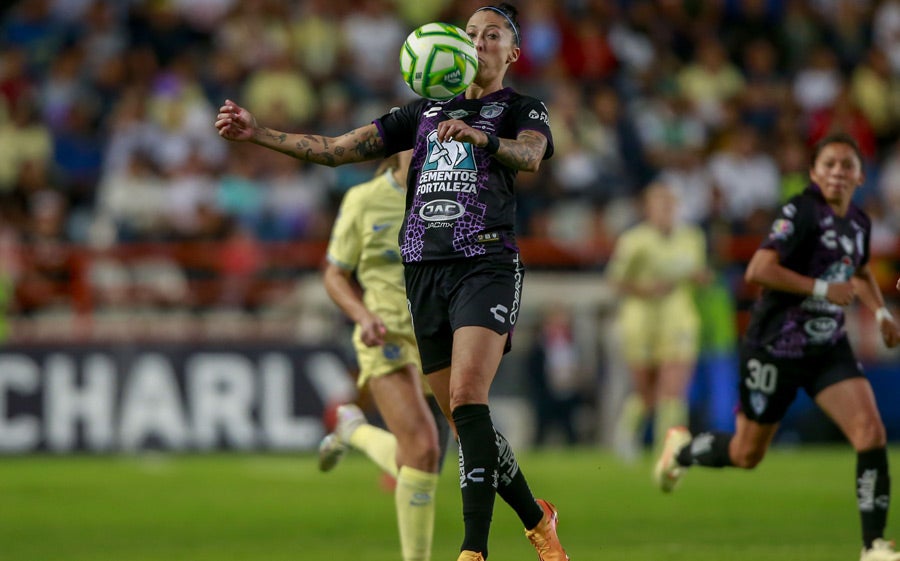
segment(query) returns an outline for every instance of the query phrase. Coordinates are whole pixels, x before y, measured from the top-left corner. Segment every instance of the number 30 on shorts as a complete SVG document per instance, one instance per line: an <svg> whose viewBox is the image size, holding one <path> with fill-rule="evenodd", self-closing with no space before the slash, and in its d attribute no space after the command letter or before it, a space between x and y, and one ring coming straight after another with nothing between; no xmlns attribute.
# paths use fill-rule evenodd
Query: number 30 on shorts
<svg viewBox="0 0 900 561"><path fill-rule="evenodd" d="M778 370L774 364L760 362L758 359L754 358L747 361L747 368L749 376L745 380L745 384L748 389L762 392L768 394L773 393L777 385Z"/></svg>

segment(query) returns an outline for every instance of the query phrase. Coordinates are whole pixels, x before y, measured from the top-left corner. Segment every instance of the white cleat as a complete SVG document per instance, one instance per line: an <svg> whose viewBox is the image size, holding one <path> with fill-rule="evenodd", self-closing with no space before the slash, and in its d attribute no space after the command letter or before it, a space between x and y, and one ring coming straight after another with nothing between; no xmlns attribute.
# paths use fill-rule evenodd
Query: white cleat
<svg viewBox="0 0 900 561"><path fill-rule="evenodd" d="M875 539L871 548L862 550L861 554L860 561L900 561L900 553L895 550L893 541L881 539Z"/></svg>
<svg viewBox="0 0 900 561"><path fill-rule="evenodd" d="M672 491L688 468L679 464L676 459L678 454L692 439L690 432L684 427L673 427L667 431L662 451L655 465L653 474L655 483L663 492L668 493Z"/></svg>
<svg viewBox="0 0 900 561"><path fill-rule="evenodd" d="M345 454L350 444L350 437L357 428L366 422L365 416L359 407L353 404L346 404L338 407L336 413L337 420L334 432L325 436L319 446L319 469L324 472L331 471L338 464Z"/></svg>
<svg viewBox="0 0 900 561"><path fill-rule="evenodd" d="M320 443L318 451L319 457L319 461L318 466L320 471L325 472L331 471L341 460L347 451L347 447L342 443L335 433L330 433L324 437Z"/></svg>

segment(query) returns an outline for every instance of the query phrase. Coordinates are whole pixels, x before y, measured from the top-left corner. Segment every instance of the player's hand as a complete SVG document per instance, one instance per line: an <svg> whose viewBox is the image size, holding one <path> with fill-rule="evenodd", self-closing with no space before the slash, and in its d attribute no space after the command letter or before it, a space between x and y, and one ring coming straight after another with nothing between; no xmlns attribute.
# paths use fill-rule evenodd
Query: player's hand
<svg viewBox="0 0 900 561"><path fill-rule="evenodd" d="M829 302L842 306L846 306L850 304L855 297L855 289L851 282L833 282L828 285L826 297Z"/></svg>
<svg viewBox="0 0 900 561"><path fill-rule="evenodd" d="M380 318L373 314L367 314L359 324L361 331L361 339L364 344L369 347L374 347L384 345L384 338L387 332L386 326Z"/></svg>
<svg viewBox="0 0 900 561"><path fill-rule="evenodd" d="M255 117L246 109L239 106L231 100L226 100L224 104L220 107L215 124L219 135L223 138L234 141L246 141L252 139L255 130L258 126Z"/></svg>
<svg viewBox="0 0 900 561"><path fill-rule="evenodd" d="M452 120L443 121L438 124L437 131L437 138L440 143L449 140L454 140L474 144L477 146L484 143L486 133L471 127L463 121L458 119L450 119Z"/></svg>
<svg viewBox="0 0 900 561"><path fill-rule="evenodd" d="M896 285L897 290L900 290L900 278L898 278Z"/></svg>
<svg viewBox="0 0 900 561"><path fill-rule="evenodd" d="M882 337L885 344L888 348L892 348L900 344L900 327L892 317L885 317L880 323L879 325Z"/></svg>

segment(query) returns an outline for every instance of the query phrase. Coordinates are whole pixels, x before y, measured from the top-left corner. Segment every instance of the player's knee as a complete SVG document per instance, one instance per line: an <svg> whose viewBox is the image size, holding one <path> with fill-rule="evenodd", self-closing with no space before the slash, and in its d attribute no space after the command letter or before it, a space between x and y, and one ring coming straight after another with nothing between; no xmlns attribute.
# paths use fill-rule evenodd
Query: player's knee
<svg viewBox="0 0 900 561"><path fill-rule="evenodd" d="M886 446L887 440L885 427L881 422L873 421L870 421L859 424L850 431L848 438L856 451L865 451Z"/></svg>
<svg viewBox="0 0 900 561"><path fill-rule="evenodd" d="M748 449L740 449L732 453L732 461L736 467L749 470L754 468L759 465L765 456L765 449L746 448Z"/></svg>

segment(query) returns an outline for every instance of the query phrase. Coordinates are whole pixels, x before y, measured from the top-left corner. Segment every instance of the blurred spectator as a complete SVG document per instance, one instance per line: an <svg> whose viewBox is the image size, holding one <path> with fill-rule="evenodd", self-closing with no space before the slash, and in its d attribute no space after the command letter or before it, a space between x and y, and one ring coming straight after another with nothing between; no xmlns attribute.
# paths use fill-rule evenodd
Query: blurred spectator
<svg viewBox="0 0 900 561"><path fill-rule="evenodd" d="M707 36L701 40L697 46L694 60L687 63L678 74L678 84L683 96L690 104L692 112L709 126L716 127L722 122L724 105L727 100L739 94L744 86L744 80L739 69L729 60L726 49L719 40L712 36Z"/></svg>
<svg viewBox="0 0 900 561"><path fill-rule="evenodd" d="M35 100L25 95L10 107L9 121L0 124L0 192L8 192L17 180L23 164L29 161L42 166L51 167L53 159L53 138L50 130L41 119Z"/></svg>
<svg viewBox="0 0 900 561"><path fill-rule="evenodd" d="M402 84L396 66L385 64L384 60L397 60L402 44L410 31L394 16L390 3L386 0L359 0L354 9L342 20L341 29L350 61L343 73L343 79L357 97L362 98L372 96L389 97L398 84Z"/></svg>
<svg viewBox="0 0 900 561"><path fill-rule="evenodd" d="M763 232L767 230L769 221L768 214L779 202L779 173L774 158L763 150L760 145L758 133L750 126L742 126L732 134L725 147L711 155L709 162L709 169L717 188L722 195L726 218L732 222L737 231L748 232Z"/></svg>
<svg viewBox="0 0 900 561"><path fill-rule="evenodd" d="M97 218L111 221L115 229L117 238L120 242L162 240L165 236L165 224L164 217L166 213L167 185L150 158L145 154L138 152L131 156L126 167L118 170L111 170L104 175L98 188L97 203Z"/></svg>
<svg viewBox="0 0 900 561"><path fill-rule="evenodd" d="M797 72L793 80L793 95L796 102L804 113L809 114L833 105L841 89L841 76L836 57L830 47L821 44L816 46L808 53L807 58L803 65Z"/></svg>
<svg viewBox="0 0 900 561"><path fill-rule="evenodd" d="M853 103L871 125L879 150L885 149L895 139L900 121L900 85L897 78L892 75L888 60L883 51L872 47L853 72L850 83L850 89Z"/></svg>
<svg viewBox="0 0 900 561"><path fill-rule="evenodd" d="M576 414L580 399L580 386L583 368L578 347L573 334L573 319L570 311L562 305L556 304L547 308L542 315L536 335L528 351L527 366L529 381L529 392L537 415L533 441L534 446L544 446L555 428L560 429L567 444L572 445L578 443L578 433L576 425Z"/></svg>
<svg viewBox="0 0 900 561"><path fill-rule="evenodd" d="M704 154L697 148L685 147L684 149L671 152L668 165L660 170L656 180L670 186L677 202L676 219L679 223L686 223L698 225L703 225L707 223L711 215L714 195L714 186L712 177L704 162Z"/></svg>
<svg viewBox="0 0 900 561"><path fill-rule="evenodd" d="M886 55L890 63L894 75L900 74L900 0L883 0L876 9L873 16L873 41Z"/></svg>

